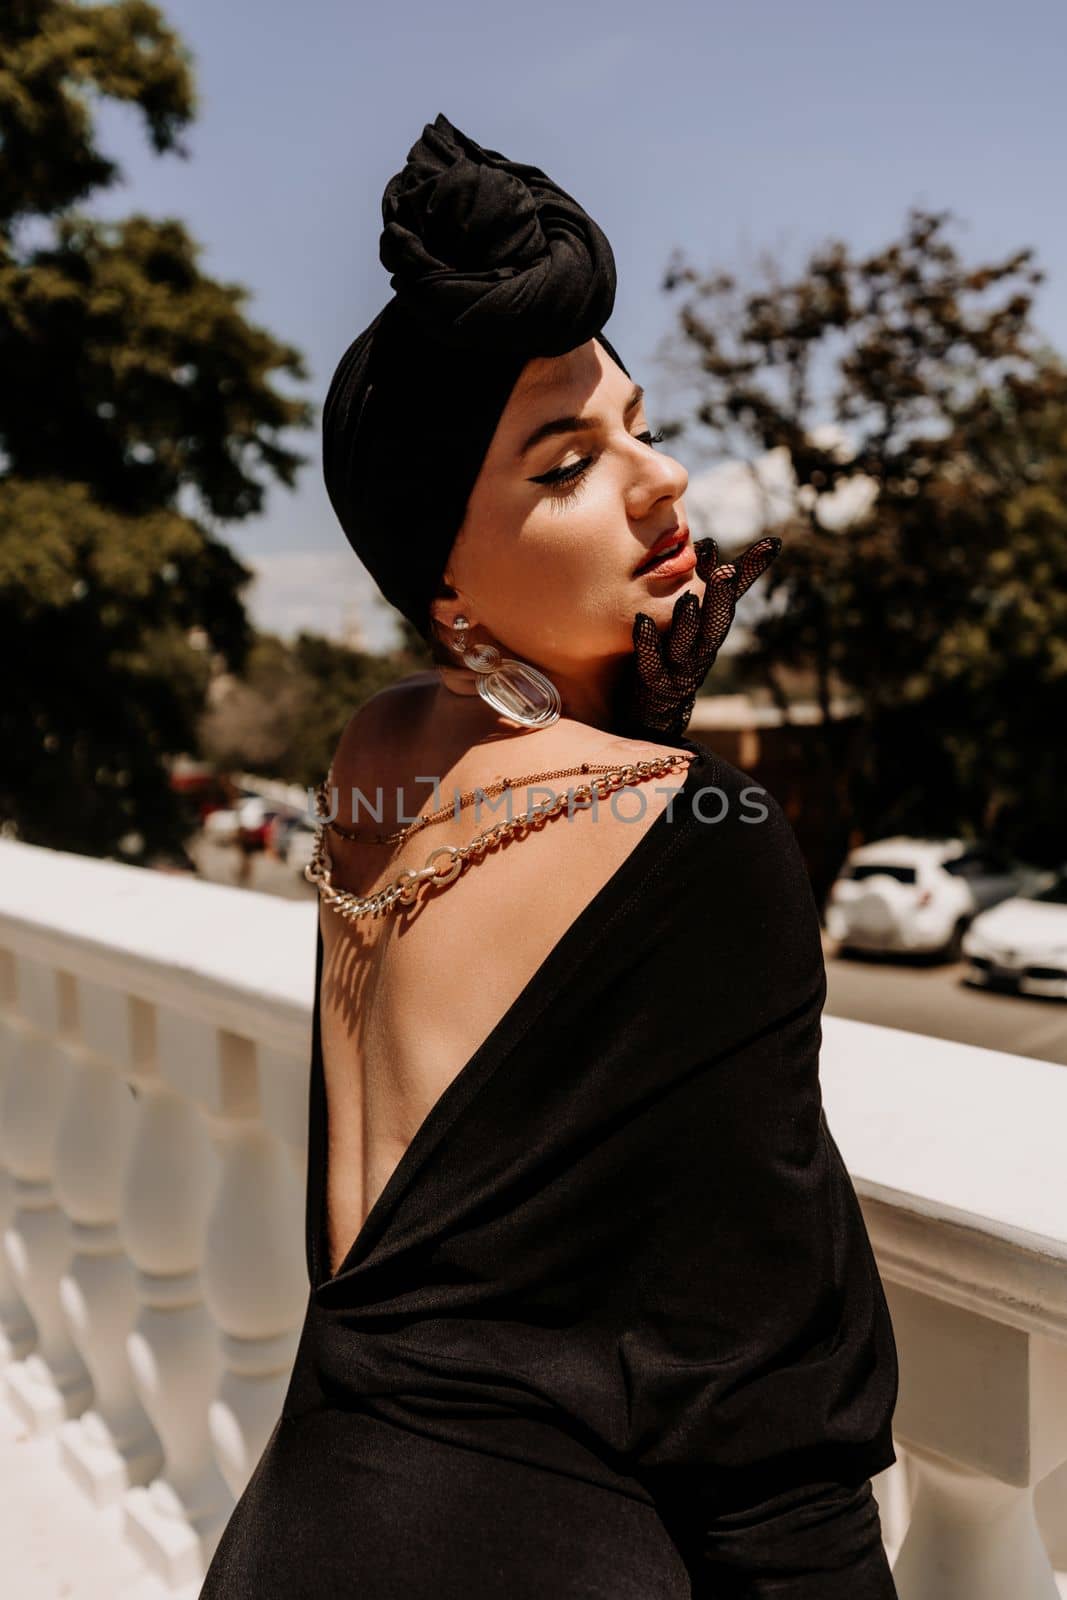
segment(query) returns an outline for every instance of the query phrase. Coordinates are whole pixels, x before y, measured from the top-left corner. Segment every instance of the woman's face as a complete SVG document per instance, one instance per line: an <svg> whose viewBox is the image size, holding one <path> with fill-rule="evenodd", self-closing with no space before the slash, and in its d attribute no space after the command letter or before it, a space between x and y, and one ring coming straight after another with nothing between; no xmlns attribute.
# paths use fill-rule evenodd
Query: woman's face
<svg viewBox="0 0 1067 1600"><path fill-rule="evenodd" d="M567 703L567 688L606 686L631 651L634 615L641 609L663 629L670 621L675 601L688 588L702 595L682 499L688 483L687 470L654 444L639 390L594 339L563 356L531 360L523 370L499 422L475 484L443 577L459 598L434 602L433 614L447 625L458 612L469 616L476 642L484 628L506 653L541 667L557 684ZM672 531L685 550L677 570L636 572L658 540Z"/></svg>

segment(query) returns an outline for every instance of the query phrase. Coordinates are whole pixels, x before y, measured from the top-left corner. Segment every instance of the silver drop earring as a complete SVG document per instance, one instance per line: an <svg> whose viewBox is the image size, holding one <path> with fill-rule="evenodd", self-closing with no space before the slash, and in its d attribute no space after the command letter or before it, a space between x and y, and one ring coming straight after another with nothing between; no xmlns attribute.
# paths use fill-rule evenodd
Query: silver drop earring
<svg viewBox="0 0 1067 1600"><path fill-rule="evenodd" d="M467 636L470 625L467 617L459 615L453 621L450 648L462 658L463 664L476 674L478 693L484 701L501 714L527 727L547 726L559 718L561 711L561 696L551 680L531 665L511 658L504 658L496 647L490 644L468 645Z"/></svg>

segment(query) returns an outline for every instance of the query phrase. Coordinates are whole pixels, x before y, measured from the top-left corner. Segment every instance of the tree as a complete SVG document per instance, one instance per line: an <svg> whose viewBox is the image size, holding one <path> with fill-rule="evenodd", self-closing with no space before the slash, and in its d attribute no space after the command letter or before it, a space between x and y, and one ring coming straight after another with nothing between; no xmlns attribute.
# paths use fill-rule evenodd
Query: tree
<svg viewBox="0 0 1067 1600"><path fill-rule="evenodd" d="M839 240L816 249L795 276L766 259L751 284L720 273L702 275L676 253L664 286L682 300L669 358L693 396L693 415L674 425L711 439L720 453L757 458L785 450L797 489L791 510L774 524L786 546L764 582L768 612L755 624L752 658L788 719L788 703L777 677L780 666L812 673L825 726L835 689L845 689L861 703L858 734L843 762L841 740L824 737L810 748L841 842L850 832L998 830L1006 842L1055 855L1054 824L1062 805L1050 755L1063 725L1067 684L1067 524L1063 446L1067 421L1067 368L1043 344L1033 324L1033 293L1042 278L1028 249L989 264L966 265L950 237L951 213L913 210L900 239L869 255L855 255ZM855 510L842 522L843 499Z"/></svg>
<svg viewBox="0 0 1067 1600"><path fill-rule="evenodd" d="M401 647L388 655L356 651L320 635L301 630L292 645L271 634L258 634L241 674L219 685L199 723L200 749L221 766L267 771L286 782L313 787L325 776L343 726L361 705L397 679L430 666L429 650L407 619L403 619Z"/></svg>
<svg viewBox="0 0 1067 1600"><path fill-rule="evenodd" d="M216 536L216 526L258 513L271 479L290 485L305 459L283 444L284 430L309 425L312 407L275 387L276 374L307 378L301 354L246 318L247 289L203 274L197 246L179 221L135 215L116 223L97 222L74 207L122 175L95 144L92 98L121 99L139 108L155 150L186 156L177 136L192 119L195 103L189 58L154 6L138 0L86 7L68 0L15 0L0 15L0 664L19 689L0 712L7 759L0 795L6 831L33 843L134 859L178 843L186 827L167 781L166 755L191 748L209 679L221 664L239 669L252 637L239 592L253 575Z"/></svg>

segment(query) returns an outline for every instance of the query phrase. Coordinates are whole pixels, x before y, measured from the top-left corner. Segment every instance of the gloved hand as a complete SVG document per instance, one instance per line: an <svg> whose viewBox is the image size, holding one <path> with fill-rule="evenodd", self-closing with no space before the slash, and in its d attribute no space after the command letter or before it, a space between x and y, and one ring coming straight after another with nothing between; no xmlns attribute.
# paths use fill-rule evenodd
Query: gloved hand
<svg viewBox="0 0 1067 1600"><path fill-rule="evenodd" d="M628 660L621 696L622 732L644 728L669 737L683 734L689 722L697 692L707 675L732 624L737 601L778 555L782 546L782 539L770 535L753 543L733 563L717 566L718 548L714 537L696 541L697 575L706 583L702 603L693 591L685 591L675 603L672 620L662 636L651 616L637 612L632 631L634 654Z"/></svg>

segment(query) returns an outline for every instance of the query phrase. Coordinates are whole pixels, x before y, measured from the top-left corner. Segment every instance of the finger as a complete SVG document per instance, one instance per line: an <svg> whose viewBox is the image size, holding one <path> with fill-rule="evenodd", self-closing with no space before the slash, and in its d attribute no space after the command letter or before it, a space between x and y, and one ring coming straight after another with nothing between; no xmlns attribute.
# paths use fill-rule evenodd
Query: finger
<svg viewBox="0 0 1067 1600"><path fill-rule="evenodd" d="M696 568L697 576L705 582L710 573L718 563L718 548L716 540L711 536L697 541L694 545L697 563Z"/></svg>
<svg viewBox="0 0 1067 1600"><path fill-rule="evenodd" d="M781 552L782 540L769 535L767 539L759 539L746 550L742 554L737 565L744 566L745 570L755 570L756 576L766 570Z"/></svg>
<svg viewBox="0 0 1067 1600"><path fill-rule="evenodd" d="M650 687L661 687L666 680L667 675L663 657L663 647L660 635L652 618L644 613L638 612L635 617L632 632L636 669L641 679Z"/></svg>
<svg viewBox="0 0 1067 1600"><path fill-rule="evenodd" d="M699 630L700 610L700 600L694 591L688 591L680 595L674 606L672 621L667 637L666 659L669 669L676 670L689 660Z"/></svg>
<svg viewBox="0 0 1067 1600"><path fill-rule="evenodd" d="M775 537L768 537L758 541L744 552L738 559L739 576L737 595L739 599L757 578L765 571L781 551L782 539Z"/></svg>
<svg viewBox="0 0 1067 1600"><path fill-rule="evenodd" d="M737 569L732 563L716 569L709 579L705 592L696 647L701 656L717 650L726 636L732 623L736 607L737 593Z"/></svg>
<svg viewBox="0 0 1067 1600"><path fill-rule="evenodd" d="M646 638L654 634L658 640L658 630L652 618L647 614L639 611L635 615L631 632L632 642L635 648Z"/></svg>

